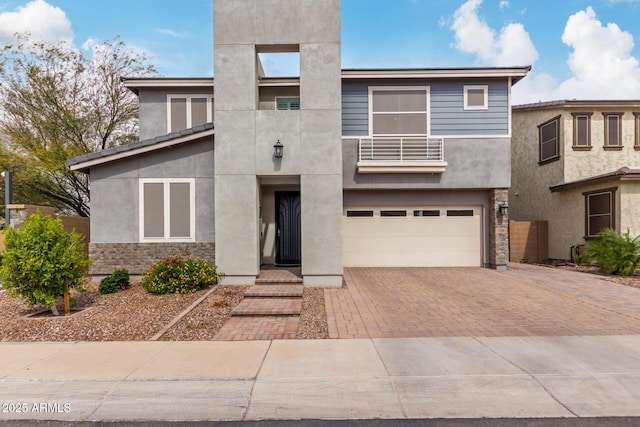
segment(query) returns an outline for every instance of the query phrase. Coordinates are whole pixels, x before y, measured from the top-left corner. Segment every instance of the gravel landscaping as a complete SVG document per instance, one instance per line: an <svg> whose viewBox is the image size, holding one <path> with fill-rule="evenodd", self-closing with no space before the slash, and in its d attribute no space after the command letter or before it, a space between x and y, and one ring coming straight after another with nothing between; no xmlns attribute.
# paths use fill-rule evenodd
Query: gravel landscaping
<svg viewBox="0 0 640 427"><path fill-rule="evenodd" d="M247 286L217 286L189 294L152 295L136 283L128 289L115 294L101 295L97 290L97 285L88 285L84 292L72 290L73 308L84 309L66 317L35 316L25 317L43 309L43 307L28 307L18 299L11 299L0 287L0 341L9 342L48 341L143 341L152 339L173 321L173 325L156 339L182 341L211 340L229 318L232 310L242 299ZM328 331L323 288L304 288L302 307L296 339L328 339ZM606 276L600 273L597 268L572 264L551 265L544 266L599 275L604 279L618 284L640 288L640 275L629 277ZM177 317L199 299L206 296L198 305L175 321ZM61 302L58 307L62 313Z"/></svg>
<svg viewBox="0 0 640 427"><path fill-rule="evenodd" d="M565 270L574 271L592 274L600 276L605 280L619 284L636 288L640 288L640 275L637 269L634 276L624 277L620 276L608 275L601 273L597 267L567 263L557 263L537 264L547 267L557 268Z"/></svg>
<svg viewBox="0 0 640 427"><path fill-rule="evenodd" d="M73 307L85 309L69 316L51 317L23 317L44 307L27 307L18 299L10 299L6 292L0 292L0 341L18 342L27 341L140 341L149 340L198 299L206 294L211 288L188 294L152 295L138 285L134 284L128 289L114 294L100 295L96 286L90 284L84 292L72 291ZM211 340L228 319L231 311L241 300L246 287L236 286L217 286L213 292L161 336L159 340ZM323 289L305 289L303 297L303 309L300 320L299 338L328 338Z"/></svg>

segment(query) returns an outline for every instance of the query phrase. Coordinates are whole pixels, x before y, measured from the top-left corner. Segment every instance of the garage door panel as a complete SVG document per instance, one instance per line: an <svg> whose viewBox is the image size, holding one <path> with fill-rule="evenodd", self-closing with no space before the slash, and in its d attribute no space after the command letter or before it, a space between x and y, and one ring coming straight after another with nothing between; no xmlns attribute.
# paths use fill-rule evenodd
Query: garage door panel
<svg viewBox="0 0 640 427"><path fill-rule="evenodd" d="M345 217L343 230L344 266L380 267L441 266L478 266L482 265L481 207L456 207L427 208L423 207L392 208L396 210L406 209L408 215L412 215L414 209L440 209L441 217L381 217L379 212L388 208L371 208L374 212L374 217ZM456 210L474 210L474 216L446 216L447 209Z"/></svg>
<svg viewBox="0 0 640 427"><path fill-rule="evenodd" d="M450 236L435 243L432 238L425 238L425 236L418 236L414 235L406 236L384 236L384 245L380 245L380 239L376 236L353 237L350 242L348 251L353 252L378 252L382 251L389 252L426 252L451 251L467 251L478 252L479 246L479 242L477 247L469 247L469 240L467 236Z"/></svg>
<svg viewBox="0 0 640 427"><path fill-rule="evenodd" d="M419 266L426 267L434 266L441 267L472 266L478 266L479 264L477 252L460 252L454 257L443 251L436 251L428 254L424 253L409 252L403 253L400 258L398 252L388 251L382 251L371 253L354 253L349 255L350 263L349 267L368 267L372 266L372 261L375 261L375 267L415 267Z"/></svg>

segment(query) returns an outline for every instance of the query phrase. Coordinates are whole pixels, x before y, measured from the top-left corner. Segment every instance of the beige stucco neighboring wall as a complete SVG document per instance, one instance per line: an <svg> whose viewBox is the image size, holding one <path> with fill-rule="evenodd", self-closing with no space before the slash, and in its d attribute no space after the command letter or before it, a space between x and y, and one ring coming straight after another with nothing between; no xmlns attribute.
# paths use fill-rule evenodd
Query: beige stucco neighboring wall
<svg viewBox="0 0 640 427"><path fill-rule="evenodd" d="M570 259L572 245L584 244L585 224L585 202L582 193L586 189L573 189L568 191L553 193L547 206L547 217L543 219L548 220L548 257L556 259Z"/></svg>
<svg viewBox="0 0 640 427"><path fill-rule="evenodd" d="M569 182L615 171L624 166L634 169L640 167L640 153L634 149L635 128L634 130L635 117L629 110L622 115L622 150L604 150L605 139L604 116L601 110L591 109L587 112L592 112L591 119L591 151L576 151L572 148L573 144L573 117L570 111L565 111L563 118L563 141L565 156L564 161L565 167L564 178L565 182ZM624 109L618 109L616 111L610 110L606 111L621 113Z"/></svg>
<svg viewBox="0 0 640 427"><path fill-rule="evenodd" d="M512 168L512 183L509 193L509 217L514 220L548 220L548 206L552 201L552 194L549 187L563 182L563 155L561 146L560 159L543 165L539 165L538 125L543 123L559 115L561 110L543 110L522 112L514 111L512 119L513 129L511 148Z"/></svg>
<svg viewBox="0 0 640 427"><path fill-rule="evenodd" d="M640 235L640 217L639 213L640 205L640 182L634 181L622 181L619 187L619 205L620 207L617 212L618 216L617 221L619 231L623 233L629 232L629 234L633 237Z"/></svg>
<svg viewBox="0 0 640 427"><path fill-rule="evenodd" d="M585 192L610 188L617 188L615 195L615 229L621 232L629 231L632 236L640 235L640 217L637 213L640 205L640 182L617 180L579 186L552 193L549 187L612 172L626 166L632 169L640 168L640 152L634 149L634 115L623 107L607 107L606 112L625 112L622 117L622 150L605 150L604 117L601 108L570 109L558 104L557 108L513 110L512 165L512 186L509 192L510 218L514 220L548 220L549 242L549 258L569 259L571 255L571 246L585 243ZM560 159L544 164L539 164L539 145L538 126L560 115ZM591 112L591 151L573 150L573 112Z"/></svg>

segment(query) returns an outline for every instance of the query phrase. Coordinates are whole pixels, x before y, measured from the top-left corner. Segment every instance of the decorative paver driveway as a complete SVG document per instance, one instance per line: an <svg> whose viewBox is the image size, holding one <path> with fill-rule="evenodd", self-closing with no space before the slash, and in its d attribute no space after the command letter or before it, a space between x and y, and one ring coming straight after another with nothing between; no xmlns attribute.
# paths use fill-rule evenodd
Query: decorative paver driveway
<svg viewBox="0 0 640 427"><path fill-rule="evenodd" d="M512 336L613 335L640 334L640 289L616 284L602 279L596 275L522 264L511 264L506 272L477 268L351 268L345 269L346 288L324 290L330 338L472 336Z"/></svg>

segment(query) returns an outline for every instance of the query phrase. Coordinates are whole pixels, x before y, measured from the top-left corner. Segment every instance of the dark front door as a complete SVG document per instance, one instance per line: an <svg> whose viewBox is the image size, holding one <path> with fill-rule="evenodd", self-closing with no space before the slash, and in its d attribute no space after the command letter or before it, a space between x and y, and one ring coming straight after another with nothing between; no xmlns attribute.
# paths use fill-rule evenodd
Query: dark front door
<svg viewBox="0 0 640 427"><path fill-rule="evenodd" d="M289 265L301 263L301 213L300 192L275 192L276 226L276 264L287 264Z"/></svg>

